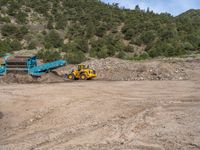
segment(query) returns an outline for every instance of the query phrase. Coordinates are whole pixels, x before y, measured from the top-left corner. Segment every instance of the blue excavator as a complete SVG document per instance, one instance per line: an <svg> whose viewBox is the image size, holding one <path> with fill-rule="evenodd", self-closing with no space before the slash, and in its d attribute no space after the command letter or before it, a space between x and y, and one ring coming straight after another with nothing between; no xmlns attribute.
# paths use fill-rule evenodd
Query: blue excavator
<svg viewBox="0 0 200 150"><path fill-rule="evenodd" d="M3 62L1 62L0 67L0 76L7 75L5 74L11 72L15 71L26 72L30 75L33 76L41 76L46 73L52 70L63 66L66 65L66 61L62 60L57 60L50 62L38 65L37 62L37 57L35 56L15 56L9 55L4 57Z"/></svg>

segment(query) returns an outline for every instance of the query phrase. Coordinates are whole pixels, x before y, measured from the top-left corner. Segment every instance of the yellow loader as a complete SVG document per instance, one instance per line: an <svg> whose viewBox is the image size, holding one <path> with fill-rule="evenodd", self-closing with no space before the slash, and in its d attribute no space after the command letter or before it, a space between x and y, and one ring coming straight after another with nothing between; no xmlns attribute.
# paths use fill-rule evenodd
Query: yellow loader
<svg viewBox="0 0 200 150"><path fill-rule="evenodd" d="M80 64L79 63L78 68L77 70L72 70L72 71L71 73L67 75L67 78L71 80L80 80L78 79L83 80L87 80L95 78L97 75L95 70L89 68L89 66L86 67L86 65Z"/></svg>

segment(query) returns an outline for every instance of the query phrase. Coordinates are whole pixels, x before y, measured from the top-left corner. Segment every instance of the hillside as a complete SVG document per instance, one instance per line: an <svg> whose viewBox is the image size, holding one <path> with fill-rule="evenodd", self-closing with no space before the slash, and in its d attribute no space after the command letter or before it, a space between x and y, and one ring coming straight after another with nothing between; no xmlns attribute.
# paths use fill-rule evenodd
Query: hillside
<svg viewBox="0 0 200 150"><path fill-rule="evenodd" d="M189 17L191 19L200 18L200 14L199 16L200 12L200 9L191 9L179 15L178 17Z"/></svg>
<svg viewBox="0 0 200 150"><path fill-rule="evenodd" d="M107 57L116 57L126 59L143 59L151 57L166 56L164 57L178 56L196 51L198 52L200 48L200 21L196 21L200 19L200 14L199 10L191 10L177 17L174 17L167 13L157 14L149 10L141 10L137 5L134 10L119 8L117 4L109 5L103 3L98 0L33 0L0 0L0 55L23 49L33 50L34 49L39 49L38 56L47 60L63 57L71 63L78 63L84 61L88 57L104 58Z"/></svg>

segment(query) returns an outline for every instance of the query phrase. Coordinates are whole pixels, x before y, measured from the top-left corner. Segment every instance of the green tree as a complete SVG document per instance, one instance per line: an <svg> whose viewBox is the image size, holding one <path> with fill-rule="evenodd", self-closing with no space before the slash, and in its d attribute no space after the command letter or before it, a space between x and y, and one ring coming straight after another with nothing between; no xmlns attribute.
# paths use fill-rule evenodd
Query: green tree
<svg viewBox="0 0 200 150"><path fill-rule="evenodd" d="M117 55L117 57L121 59L125 59L126 53L125 52L121 50Z"/></svg>
<svg viewBox="0 0 200 150"><path fill-rule="evenodd" d="M40 50L37 54L37 57L41 59L45 62L51 62L52 61L59 60L61 57L59 52L54 50L50 50L42 49L44 50Z"/></svg>
<svg viewBox="0 0 200 150"><path fill-rule="evenodd" d="M141 37L140 37L144 44L148 44L154 41L154 40L156 36L155 37L155 32L153 31L148 31L144 33L143 33Z"/></svg>
<svg viewBox="0 0 200 150"><path fill-rule="evenodd" d="M18 23L25 24L27 21L27 17L29 16L25 13L21 11L17 13L16 18Z"/></svg>
<svg viewBox="0 0 200 150"><path fill-rule="evenodd" d="M129 45L128 45L124 47L124 51L127 52L134 52L135 50L135 48L133 46Z"/></svg>
<svg viewBox="0 0 200 150"><path fill-rule="evenodd" d="M100 58L104 58L108 57L108 50L106 46L103 46L100 51L99 51L97 55L99 59Z"/></svg>
<svg viewBox="0 0 200 150"><path fill-rule="evenodd" d="M71 64L78 64L86 60L85 56L83 52L79 50L75 50L77 51L71 51L66 53L65 58L66 61Z"/></svg>
<svg viewBox="0 0 200 150"><path fill-rule="evenodd" d="M45 47L47 48L51 48L52 45L52 47L57 48L61 47L63 43L63 39L60 37L59 33L54 30L51 30L45 37ZM50 44L51 46L49 46Z"/></svg>
<svg viewBox="0 0 200 150"><path fill-rule="evenodd" d="M0 55L2 55L6 53L11 53L9 52L21 50L22 46L20 42L17 40L16 39L12 41L13 40L7 39L5 40L0 40Z"/></svg>
<svg viewBox="0 0 200 150"><path fill-rule="evenodd" d="M5 24L1 29L1 34L4 36L12 36L17 34L18 30L18 29L15 25L11 24Z"/></svg>
<svg viewBox="0 0 200 150"><path fill-rule="evenodd" d="M90 39L91 38L94 36L95 32L95 26L93 22L89 21L86 26L86 37Z"/></svg>
<svg viewBox="0 0 200 150"><path fill-rule="evenodd" d="M29 43L27 48L30 50L36 49L36 41L32 40L33 41L29 41L31 42Z"/></svg>

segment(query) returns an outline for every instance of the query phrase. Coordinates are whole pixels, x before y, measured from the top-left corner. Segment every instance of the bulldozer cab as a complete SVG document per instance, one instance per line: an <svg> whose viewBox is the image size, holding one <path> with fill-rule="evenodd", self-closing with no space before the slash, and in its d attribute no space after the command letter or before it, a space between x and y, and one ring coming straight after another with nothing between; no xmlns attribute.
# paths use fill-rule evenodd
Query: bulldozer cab
<svg viewBox="0 0 200 150"><path fill-rule="evenodd" d="M84 70L85 69L89 69L89 66L86 67L86 65L80 64L78 66L78 71Z"/></svg>

